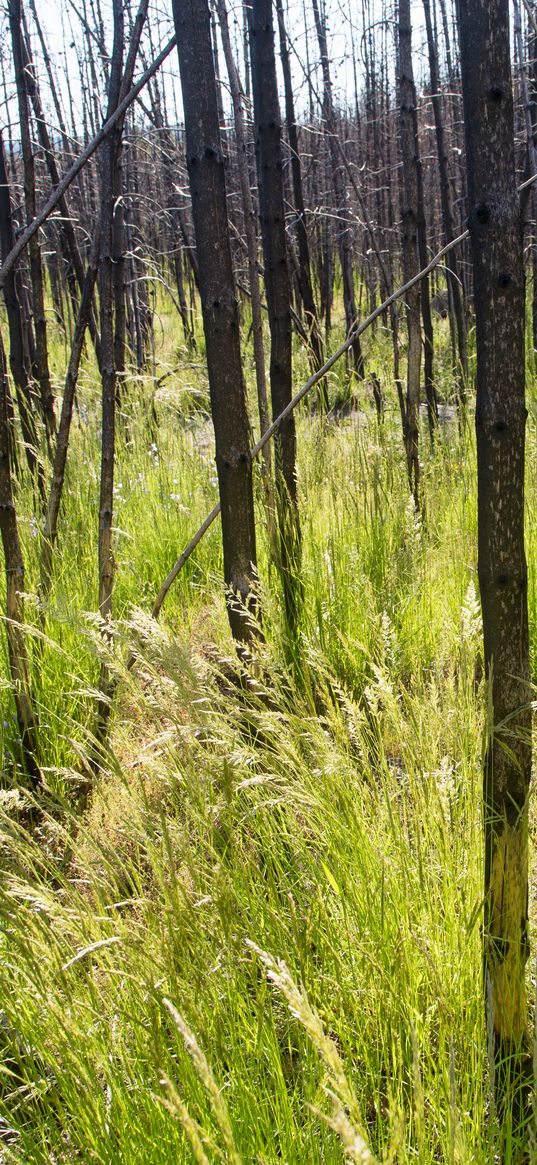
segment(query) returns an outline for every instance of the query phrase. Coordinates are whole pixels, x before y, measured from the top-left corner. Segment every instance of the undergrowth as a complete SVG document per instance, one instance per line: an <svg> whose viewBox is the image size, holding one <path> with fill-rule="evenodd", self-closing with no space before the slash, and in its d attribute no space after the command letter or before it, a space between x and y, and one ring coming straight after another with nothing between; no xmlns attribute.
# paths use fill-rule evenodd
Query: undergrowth
<svg viewBox="0 0 537 1165"><path fill-rule="evenodd" d="M154 419L147 385L133 385L121 421L116 479L116 623L109 663L117 675L109 750L84 813L75 806L87 776L99 658L105 650L95 618L97 481L98 411L88 367L82 384L52 594L46 612L37 610L38 542L27 485L19 491L28 574L27 612L46 754L47 806L33 835L27 831L7 679L2 746L0 942L0 1159L10 1162L151 1165L179 1162L333 1165L345 1161L484 1163L517 1160L508 1129L499 1127L492 1105L481 985L482 831L480 812L484 692L476 569L475 471L472 435L449 422L430 451L423 432L423 513L416 514L406 486L395 408L379 427L367 399L347 421L301 414L298 422L304 601L295 666L288 666L278 579L260 532L259 563L263 637L253 661L239 666L229 639L222 588L219 531L214 527L180 577L159 625L147 613L167 569L217 498L211 432L203 410L204 372L181 361L181 369L156 386ZM528 514L531 617L535 628L535 420L529 412Z"/></svg>

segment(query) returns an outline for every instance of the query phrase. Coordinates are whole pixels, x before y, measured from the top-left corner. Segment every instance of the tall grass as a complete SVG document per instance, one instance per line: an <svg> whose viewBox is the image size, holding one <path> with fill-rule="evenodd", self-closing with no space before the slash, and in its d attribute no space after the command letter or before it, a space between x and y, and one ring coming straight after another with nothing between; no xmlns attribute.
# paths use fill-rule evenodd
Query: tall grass
<svg viewBox="0 0 537 1165"><path fill-rule="evenodd" d="M287 669L279 582L259 537L264 642L248 676L241 672L228 637L216 527L180 577L161 626L146 615L169 564L215 500L210 432L203 418L186 422L180 392L203 386L200 370L184 370L156 396L160 425L149 438L141 394L131 396L120 437L116 479L117 617L111 663L119 673L109 756L84 815L72 810L71 787L82 779L101 644L95 624L95 535L98 416L90 380L83 385L52 594L41 643L34 634L51 803L33 837L23 828L9 703L4 714L4 790L0 791L2 871L0 899L0 1154L7 1162L162 1163L173 1161L334 1165L344 1161L480 1163L518 1159L508 1129L499 1129L491 1106L481 985L481 752L483 720L473 444L452 425L423 456L424 515L420 519L409 501L399 435L391 413L379 430L367 404L358 416L336 424L302 414L299 424L304 596L298 672ZM37 540L32 532L31 498L21 491L30 592L37 584ZM535 616L533 497L535 434L531 418L529 474L530 598ZM129 650L137 654L132 672L124 667Z"/></svg>

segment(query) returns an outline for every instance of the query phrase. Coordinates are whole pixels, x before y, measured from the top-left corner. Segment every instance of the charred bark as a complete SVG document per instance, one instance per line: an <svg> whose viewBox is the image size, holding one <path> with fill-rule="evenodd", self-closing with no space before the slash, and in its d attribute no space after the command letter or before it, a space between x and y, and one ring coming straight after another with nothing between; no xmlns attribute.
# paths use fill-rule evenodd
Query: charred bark
<svg viewBox="0 0 537 1165"><path fill-rule="evenodd" d="M33 383L30 367L30 355L28 349L28 342L19 295L19 273L13 268L6 277L3 290L7 317L9 337L9 362L15 390L27 463L42 502L45 496L45 482L43 468L40 460L37 429L33 398ZM14 241L10 191L3 138L0 133L0 250L3 261L13 247Z"/></svg>
<svg viewBox="0 0 537 1165"><path fill-rule="evenodd" d="M312 356L312 367L314 371L321 367L324 361L322 338L319 326L317 306L315 302L311 272L310 251L303 188L297 124L295 115L293 91L287 36L284 18L282 0L276 0L280 45L280 54L284 83L287 131L290 151L294 209L296 217L295 227L298 246L298 283L301 299L303 304ZM321 383L321 397L324 407L328 408L328 395L326 381Z"/></svg>
<svg viewBox="0 0 537 1165"><path fill-rule="evenodd" d="M185 119L187 159L197 251L197 262L206 345L221 508L225 582L229 589L228 613L232 634L237 641L248 642L253 638L253 624L245 615L245 608L254 602L256 574L255 526L248 416L241 360L238 312L233 275L226 200L225 161L221 140L211 40L210 15L207 0L173 0L173 5Z"/></svg>
<svg viewBox="0 0 537 1165"><path fill-rule="evenodd" d="M281 128L277 86L271 0L253 0L249 22L260 217L262 232L267 302L271 339L270 378L273 418L283 411L292 398L291 292L288 272L282 171ZM296 437L294 417L290 416L281 426L275 444L276 478L281 571L288 627L293 638L297 630L301 590L300 567L301 554L296 472Z"/></svg>
<svg viewBox="0 0 537 1165"><path fill-rule="evenodd" d="M449 244L455 236L453 220L452 200L449 179L446 138L442 106L438 65L438 58L432 22L430 0L423 0L427 37L432 102L438 163L443 230L445 243ZM464 309L460 263L457 251L452 251L449 259L448 277L450 293L450 303L453 307L458 357L457 362L457 397L459 408L464 408L466 403L468 372L467 341L466 319Z"/></svg>
<svg viewBox="0 0 537 1165"><path fill-rule="evenodd" d="M499 1106L507 1109L519 1133L523 1122L523 1046L527 1021L525 966L528 955L528 798L531 770L531 704L526 563L524 541L524 459L526 415L524 373L524 284L521 225L514 164L512 87L509 48L509 10L507 0L466 0L458 6L460 36L476 322L477 370L476 426L478 473L478 569L483 619L485 665L493 713L484 766L485 879L484 962L498 1057L496 1080Z"/></svg>
<svg viewBox="0 0 537 1165"><path fill-rule="evenodd" d="M413 75L411 33L410 0L399 0L398 19L398 61L400 108L399 130L402 165L401 209L401 236L404 280L405 284L419 272L418 234L417 125L416 96ZM419 419L421 354L420 289L417 284L406 293L406 309L408 340L407 377L405 420L405 442L409 485L417 508L419 505L419 483L420 475L419 452Z"/></svg>
<svg viewBox="0 0 537 1165"><path fill-rule="evenodd" d="M356 303L351 240L351 225L348 217L345 186L336 141L337 129L333 102L331 77L325 23L319 7L318 0L313 0L313 8L320 53L323 78L323 118L328 138L330 156L332 181L336 205L338 246L343 282L343 296L346 322L348 333L352 330L357 319L358 312ZM363 356L359 336L355 337L352 347L355 374L362 380L365 374Z"/></svg>
<svg viewBox="0 0 537 1165"><path fill-rule="evenodd" d="M8 0L8 10L17 90L24 174L24 196L27 224L36 216L36 187L34 153L30 123L29 90L31 79L24 51L21 5L20 0ZM35 234L29 244L29 255L34 316L35 344L34 376L39 386L42 413L49 443L56 431L54 404L49 368L43 273L38 238Z"/></svg>
<svg viewBox="0 0 537 1165"><path fill-rule="evenodd" d="M9 391L6 358L0 333L0 531L4 554L6 582L6 631L10 672L22 750L22 759L33 788L37 788L41 781L38 747L38 720L31 689L29 656L23 628L25 579L24 561L19 536L10 469Z"/></svg>

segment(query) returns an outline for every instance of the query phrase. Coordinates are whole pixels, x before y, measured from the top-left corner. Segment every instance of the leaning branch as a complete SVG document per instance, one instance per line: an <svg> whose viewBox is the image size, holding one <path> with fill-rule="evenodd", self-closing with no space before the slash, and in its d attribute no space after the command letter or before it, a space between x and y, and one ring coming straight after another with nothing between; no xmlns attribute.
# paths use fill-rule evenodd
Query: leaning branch
<svg viewBox="0 0 537 1165"><path fill-rule="evenodd" d="M390 295L360 324L351 329L346 339L318 371L309 378L283 411L272 423L252 449L250 454L254 459L274 435L283 421L287 418L310 391L351 347L354 340L358 337L385 311L439 265L445 256L469 237L469 230L465 231L449 242L431 259L429 263L410 280ZM207 531L220 513L220 503L217 503L189 542L163 582L152 610L152 617L157 619L168 592L176 578ZM537 181L537 172L522 183L518 189L519 194Z"/></svg>
<svg viewBox="0 0 537 1165"><path fill-rule="evenodd" d="M360 324L355 326L350 330L346 339L318 371L310 377L252 448L251 455L254 459L274 435L283 421L287 418L310 391L351 347L354 341L358 337L385 311L440 264L446 255L469 236L468 229L440 250L431 260L428 265L386 299ZM189 542L163 582L152 610L152 617L157 619L169 589L206 532L220 513L220 503L217 503ZM537 180L536 175L528 181Z"/></svg>
<svg viewBox="0 0 537 1165"><path fill-rule="evenodd" d="M76 176L121 119L126 111L147 83L164 62L175 46L176 40L174 35L161 52L126 95L114 112L68 170L38 214L30 223L7 256L0 269L0 290L4 287L6 279L12 270L19 257L35 234L55 209Z"/></svg>

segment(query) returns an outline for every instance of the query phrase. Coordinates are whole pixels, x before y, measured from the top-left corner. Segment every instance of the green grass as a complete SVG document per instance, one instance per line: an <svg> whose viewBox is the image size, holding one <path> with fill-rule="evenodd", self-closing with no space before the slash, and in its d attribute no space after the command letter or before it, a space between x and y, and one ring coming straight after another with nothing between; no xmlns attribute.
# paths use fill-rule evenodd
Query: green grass
<svg viewBox="0 0 537 1165"><path fill-rule="evenodd" d="M49 811L33 838L21 825L13 714L6 682L0 836L3 870L0 897L0 1115L6 1127L0 1155L7 1162L149 1165L217 1161L262 1165L340 1165L344 1160L489 1165L499 1152L514 1162L509 1129L498 1127L492 1106L481 983L482 829L480 815L483 702L480 617L477 598L474 442L452 427L441 435L433 457L423 436L423 522L409 501L394 399L381 433L365 400L361 418L335 423L301 414L298 425L304 592L299 668L287 668L281 594L260 528L259 556L265 640L247 686L239 681L225 614L218 526L214 527L176 583L160 626L146 615L165 573L216 499L208 426L191 405L206 394L205 374L172 351L174 334L164 311L157 372L181 364L157 391L158 430L148 436L149 383L131 385L119 434L116 479L116 640L111 662L120 677L111 725L110 755L83 816L72 810L71 791L80 781L92 726L101 644L95 619L98 444L98 387L90 363L84 373L44 641L37 634L38 539L33 532L31 491L24 484L18 498L28 566L27 605L50 791ZM534 662L535 654L535 413L529 410L528 547ZM386 367L385 336L380 331L366 354L381 372ZM127 673L124 660L134 646L137 666Z"/></svg>

